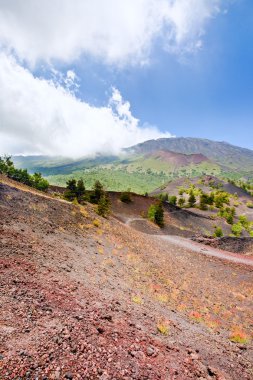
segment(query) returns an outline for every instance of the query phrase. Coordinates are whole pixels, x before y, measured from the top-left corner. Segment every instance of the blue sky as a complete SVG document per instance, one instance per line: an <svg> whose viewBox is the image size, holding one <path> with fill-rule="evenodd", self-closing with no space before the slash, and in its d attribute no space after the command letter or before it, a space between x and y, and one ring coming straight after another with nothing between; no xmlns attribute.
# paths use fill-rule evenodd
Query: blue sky
<svg viewBox="0 0 253 380"><path fill-rule="evenodd" d="M113 0L103 1L63 0L45 1L0 0L0 104L0 153L23 154L56 154L72 156L91 155L98 152L107 153L118 153L123 146L129 146L148 139L174 135L199 137L228 142L253 149L253 5L251 0L133 0L123 1Z"/></svg>
<svg viewBox="0 0 253 380"><path fill-rule="evenodd" d="M209 138L221 141L225 141L253 149L253 3L249 0L236 2L228 8L227 13L219 15L211 24L204 38L204 45L202 50L192 55L188 55L181 60L178 56L169 55L158 47L154 53L154 62L146 67L131 67L121 70L97 64L92 61L83 63L81 59L75 67L81 78L81 85L80 94L86 100L98 105L104 104L108 98L107 90L110 85L119 88L124 98L130 101L133 114L144 122L153 124L178 136L188 136Z"/></svg>

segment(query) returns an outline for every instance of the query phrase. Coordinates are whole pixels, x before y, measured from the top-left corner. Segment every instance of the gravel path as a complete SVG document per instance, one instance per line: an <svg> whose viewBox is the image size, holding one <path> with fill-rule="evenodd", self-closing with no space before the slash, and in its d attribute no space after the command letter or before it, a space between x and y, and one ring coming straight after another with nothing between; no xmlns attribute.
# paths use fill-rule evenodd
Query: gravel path
<svg viewBox="0 0 253 380"><path fill-rule="evenodd" d="M214 248L208 247L206 245L195 242L189 239L178 236L172 235L152 235L157 239L161 239L167 241L176 245L187 249L193 252L199 253L205 255L216 257L220 259L225 260L232 262L249 266L253 266L253 258L246 258L245 255L242 255ZM125 223L127 226L131 226L134 222L145 222L145 219L141 218L128 218Z"/></svg>

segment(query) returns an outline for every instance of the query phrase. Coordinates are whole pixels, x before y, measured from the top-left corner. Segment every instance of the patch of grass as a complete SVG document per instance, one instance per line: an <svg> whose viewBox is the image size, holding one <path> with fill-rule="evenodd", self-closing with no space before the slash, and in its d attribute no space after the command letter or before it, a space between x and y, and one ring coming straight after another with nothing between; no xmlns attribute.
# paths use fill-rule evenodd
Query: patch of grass
<svg viewBox="0 0 253 380"><path fill-rule="evenodd" d="M93 225L98 228L99 227L101 226L101 222L97 219L94 219L93 221Z"/></svg>
<svg viewBox="0 0 253 380"><path fill-rule="evenodd" d="M144 303L141 297L137 295L136 295L132 297L132 301L135 303L139 305L142 305Z"/></svg>
<svg viewBox="0 0 253 380"><path fill-rule="evenodd" d="M163 335L167 336L169 333L169 324L168 322L163 320L163 321L158 322L157 327L157 331Z"/></svg>
<svg viewBox="0 0 253 380"><path fill-rule="evenodd" d="M162 303L167 303L169 300L169 298L167 294L157 294L156 296L158 301Z"/></svg>
<svg viewBox="0 0 253 380"><path fill-rule="evenodd" d="M203 318L201 314L197 311L192 311L190 314L190 318L194 320L194 321L199 323L203 321Z"/></svg>
<svg viewBox="0 0 253 380"><path fill-rule="evenodd" d="M98 248L98 253L100 254L104 254L104 249L101 247Z"/></svg>
<svg viewBox="0 0 253 380"><path fill-rule="evenodd" d="M229 338L231 342L242 344L247 344L249 341L249 339L246 333L239 327L234 327Z"/></svg>

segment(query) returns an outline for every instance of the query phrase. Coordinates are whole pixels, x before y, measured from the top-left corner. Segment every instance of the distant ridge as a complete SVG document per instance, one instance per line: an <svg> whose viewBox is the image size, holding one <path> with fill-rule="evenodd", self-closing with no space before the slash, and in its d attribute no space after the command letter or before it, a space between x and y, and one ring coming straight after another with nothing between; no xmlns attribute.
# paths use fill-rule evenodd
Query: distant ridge
<svg viewBox="0 0 253 380"><path fill-rule="evenodd" d="M149 140L131 147L126 150L136 154L145 154L155 152L153 151L165 150L183 154L202 154L211 160L228 169L238 169L248 171L252 171L253 165L253 152L252 150L232 145L226 142L221 142L198 138L186 137L181 137L177 138L163 138L155 140Z"/></svg>

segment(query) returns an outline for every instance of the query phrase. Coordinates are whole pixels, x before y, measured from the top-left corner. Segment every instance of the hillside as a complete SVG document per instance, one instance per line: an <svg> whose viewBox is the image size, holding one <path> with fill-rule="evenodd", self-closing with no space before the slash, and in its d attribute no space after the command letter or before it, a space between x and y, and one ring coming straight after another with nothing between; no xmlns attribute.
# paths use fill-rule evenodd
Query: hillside
<svg viewBox="0 0 253 380"><path fill-rule="evenodd" d="M195 138L185 138L165 138L154 140L150 140L132 147L128 149L129 152L133 152L136 154L144 154L151 153L158 150L164 150L171 151L183 154L202 154L223 167L227 170L235 170L252 172L253 160L253 151L251 150L235 146L225 142L219 142L205 139Z"/></svg>
<svg viewBox="0 0 253 380"><path fill-rule="evenodd" d="M71 178L83 178L87 188L91 188L95 180L101 180L109 191L123 191L130 187L132 191L142 194L146 192L150 192L172 180L184 177L193 178L202 175L212 175L220 177L253 179L253 151L238 147L222 142L191 138L172 138L165 139L151 140L127 149L118 156L101 156L72 159L62 157L32 156L17 156L13 158L17 167L28 168L29 172L39 171L49 180L51 184L64 186L67 180Z"/></svg>
<svg viewBox="0 0 253 380"><path fill-rule="evenodd" d="M158 236L148 235L137 231L117 219L121 212L116 200L114 205L116 214L105 220L96 215L93 205L77 206L30 188L1 176L0 191L1 223L0 248L0 305L4 305L1 310L0 337L0 379L6 379L114 379L137 380L180 379L235 380L252 378L252 333L251 329L252 291L252 265L234 263L230 260L209 256L179 243L176 239L168 241Z"/></svg>

